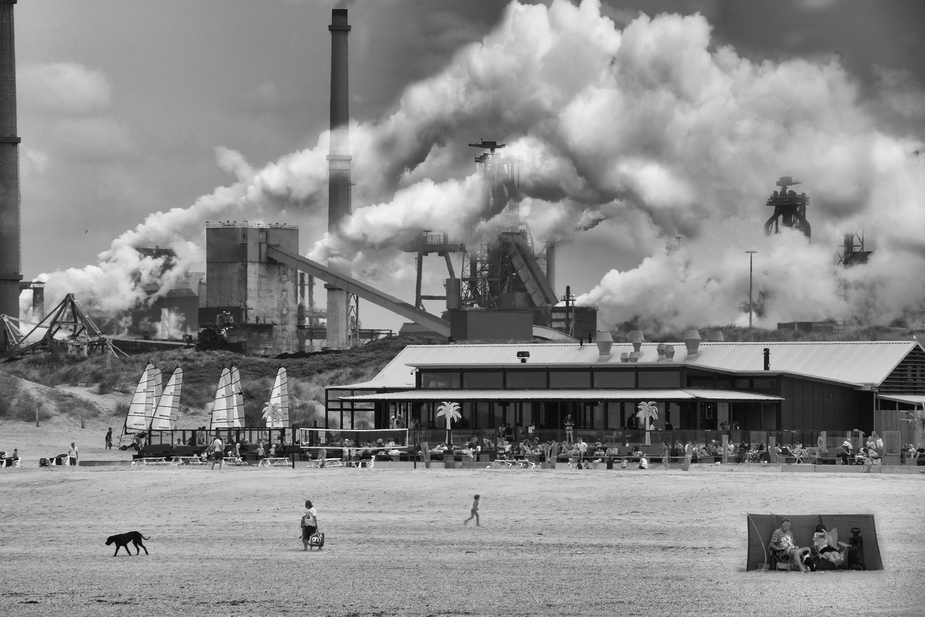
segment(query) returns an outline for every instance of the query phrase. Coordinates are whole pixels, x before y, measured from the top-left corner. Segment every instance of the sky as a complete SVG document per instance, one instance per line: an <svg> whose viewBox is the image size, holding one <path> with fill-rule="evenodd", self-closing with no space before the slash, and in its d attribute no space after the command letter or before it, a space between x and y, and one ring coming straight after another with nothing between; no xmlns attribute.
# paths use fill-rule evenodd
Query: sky
<svg viewBox="0 0 925 617"><path fill-rule="evenodd" d="M649 332L749 322L739 306L749 298L749 250L754 250L752 284L765 301L756 325L773 328L780 321L837 319L849 322L925 326L925 161L925 4L914 0L603 0L531 2L427 0L299 0L231 1L44 0L15 6L23 274L46 282L47 307L70 291L92 309L117 313L146 297L140 285L155 280L168 290L185 271L204 271L204 222L227 220L299 224L302 254L345 264L360 279L403 299L414 300L414 259L396 248L418 229L443 229L478 243L501 223L480 220L473 141L495 138L519 170L522 197L503 218L528 225L535 240L558 240L557 294L568 285L580 304L598 306L601 330L633 322ZM353 157L353 218L334 234L326 233L331 8L349 10L351 149ZM789 230L766 238L767 200L779 176L797 177L808 194L812 240ZM863 234L870 263L845 270L836 264L844 234ZM362 328L397 329L403 320L367 303L361 305ZM161 278L160 263L133 250L153 246L174 248L178 266ZM438 294L447 275L440 259L426 265L424 293Z"/></svg>

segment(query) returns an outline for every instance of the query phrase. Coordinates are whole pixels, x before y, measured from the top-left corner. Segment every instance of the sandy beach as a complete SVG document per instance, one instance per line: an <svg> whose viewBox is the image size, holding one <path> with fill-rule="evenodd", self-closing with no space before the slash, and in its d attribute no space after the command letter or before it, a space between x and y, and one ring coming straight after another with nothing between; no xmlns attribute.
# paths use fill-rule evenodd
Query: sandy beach
<svg viewBox="0 0 925 617"><path fill-rule="evenodd" d="M222 472L204 467L118 467L38 468L38 457L64 452L69 441L77 441L83 460L130 460L129 452L102 450L107 417L85 422L60 416L35 428L34 423L0 423L1 449L20 448L25 467L0 472L0 609L10 615L296 615L706 615L781 614L922 615L923 607L925 475L797 474L747 466L697 466L688 473L654 467L648 471L502 470L393 470L226 467ZM885 570L876 572L783 573L746 571L746 513L874 513ZM303 501L313 499L328 543L322 552L303 552L298 527ZM136 529L147 535L150 555L113 557L106 536ZM482 494L482 526L464 525L474 493Z"/></svg>

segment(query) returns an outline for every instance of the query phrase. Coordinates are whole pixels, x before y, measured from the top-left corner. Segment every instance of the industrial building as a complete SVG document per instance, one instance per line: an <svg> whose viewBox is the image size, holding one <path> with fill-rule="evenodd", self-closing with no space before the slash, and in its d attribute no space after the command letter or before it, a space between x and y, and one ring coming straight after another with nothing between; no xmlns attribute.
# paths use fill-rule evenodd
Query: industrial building
<svg viewBox="0 0 925 617"><path fill-rule="evenodd" d="M459 428L493 429L506 423L523 428L532 424L541 429L561 429L566 414L571 414L578 430L613 432L631 426L640 401L655 401L659 411L654 430L716 430L724 424L737 425L745 436L774 431L833 431L896 434L889 448L914 439L912 426L903 420L902 410L925 404L925 349L916 341L836 342L701 342L699 333L691 330L682 344L647 344L639 338L631 343L613 344L606 332L597 344L563 343L408 346L371 381L326 389L326 427L385 427L393 415L425 428L442 426L443 419L436 417L437 406L444 401L458 402L462 413Z"/></svg>

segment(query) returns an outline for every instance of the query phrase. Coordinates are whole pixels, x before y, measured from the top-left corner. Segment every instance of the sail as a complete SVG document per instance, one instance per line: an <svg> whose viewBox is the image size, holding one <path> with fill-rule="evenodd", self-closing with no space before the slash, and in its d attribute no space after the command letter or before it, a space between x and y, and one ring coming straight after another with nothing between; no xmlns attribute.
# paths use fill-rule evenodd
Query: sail
<svg viewBox="0 0 925 617"><path fill-rule="evenodd" d="M146 427L150 426L154 416L156 406L161 394L163 388L161 370L152 364L151 375L148 381L148 389L146 393L145 406Z"/></svg>
<svg viewBox="0 0 925 617"><path fill-rule="evenodd" d="M286 369L281 367L278 371L271 393L269 403L264 410L264 416L267 428L285 428L289 427L289 416L288 383Z"/></svg>
<svg viewBox="0 0 925 617"><path fill-rule="evenodd" d="M234 366L231 367L230 388L230 392L232 404L229 416L229 426L236 427L244 427L244 421L243 394L239 369Z"/></svg>
<svg viewBox="0 0 925 617"><path fill-rule="evenodd" d="M136 386L126 417L124 428L124 433L144 432L148 427L148 417L146 411L149 404L149 398L153 392L153 372L155 367L152 363L148 363L145 367Z"/></svg>
<svg viewBox="0 0 925 617"><path fill-rule="evenodd" d="M217 386L212 408L210 424L210 429L223 428L229 427L229 413L231 406L231 402L229 394L230 373L230 369L224 368L222 372Z"/></svg>
<svg viewBox="0 0 925 617"><path fill-rule="evenodd" d="M177 367L171 375L159 398L155 409L154 416L150 425L152 430L172 430L176 429L176 425L183 377L183 372L181 368Z"/></svg>

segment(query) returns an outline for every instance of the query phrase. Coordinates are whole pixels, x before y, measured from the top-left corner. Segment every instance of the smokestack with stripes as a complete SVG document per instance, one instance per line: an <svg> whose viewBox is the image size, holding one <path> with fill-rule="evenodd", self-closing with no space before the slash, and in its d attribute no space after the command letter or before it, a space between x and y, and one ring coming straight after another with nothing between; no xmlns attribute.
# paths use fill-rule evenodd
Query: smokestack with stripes
<svg viewBox="0 0 925 617"><path fill-rule="evenodd" d="M332 9L332 24L328 27L331 34L330 148L328 156L329 168L329 207L328 230L333 233L351 215L351 156L349 152L349 114L348 37L350 30L346 9ZM346 291L327 286L327 342L330 347L341 348L348 346L348 299Z"/></svg>
<svg viewBox="0 0 925 617"><path fill-rule="evenodd" d="M16 81L13 8L17 0L0 0L0 313L18 320L21 273L21 234L19 168L19 147L20 139L17 134ZM0 349L7 344L0 333Z"/></svg>

